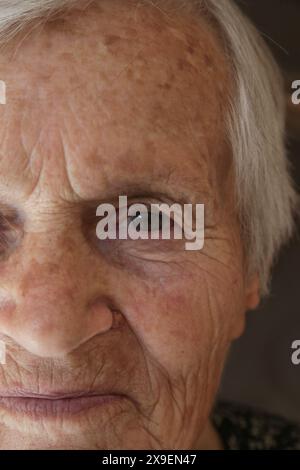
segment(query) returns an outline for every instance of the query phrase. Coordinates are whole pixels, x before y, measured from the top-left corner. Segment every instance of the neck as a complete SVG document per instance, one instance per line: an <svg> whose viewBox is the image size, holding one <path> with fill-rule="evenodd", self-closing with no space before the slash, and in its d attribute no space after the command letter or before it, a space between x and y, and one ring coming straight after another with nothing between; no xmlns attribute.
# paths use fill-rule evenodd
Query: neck
<svg viewBox="0 0 300 470"><path fill-rule="evenodd" d="M216 430L210 420L209 420L205 428L197 442L195 448L199 450L224 450L224 447L221 438Z"/></svg>

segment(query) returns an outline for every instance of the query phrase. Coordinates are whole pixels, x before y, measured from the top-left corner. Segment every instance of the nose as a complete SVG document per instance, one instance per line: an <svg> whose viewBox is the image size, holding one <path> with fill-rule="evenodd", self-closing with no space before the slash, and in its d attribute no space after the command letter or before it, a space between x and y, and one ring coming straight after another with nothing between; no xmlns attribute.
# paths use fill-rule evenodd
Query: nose
<svg viewBox="0 0 300 470"><path fill-rule="evenodd" d="M105 279L104 274L99 275L99 269L95 269L90 255L83 256L82 243L69 239L66 243L66 237L52 238L51 248L46 246L42 234L31 238L23 250L23 255L6 267L6 274L4 284L0 290L0 332L31 353L41 357L57 357L65 355L74 350L96 335L105 333L112 327L113 315L110 305L105 294Z"/></svg>

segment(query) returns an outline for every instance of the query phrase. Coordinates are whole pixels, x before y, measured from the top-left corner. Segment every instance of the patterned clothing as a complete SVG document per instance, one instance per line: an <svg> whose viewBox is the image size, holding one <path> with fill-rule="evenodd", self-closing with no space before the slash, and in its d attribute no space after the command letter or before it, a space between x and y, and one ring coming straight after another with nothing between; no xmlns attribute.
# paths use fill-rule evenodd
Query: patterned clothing
<svg viewBox="0 0 300 470"><path fill-rule="evenodd" d="M285 419L241 405L225 402L219 402L215 408L212 417L213 422L223 442L224 449L229 450L300 450L300 425L286 421Z"/></svg>

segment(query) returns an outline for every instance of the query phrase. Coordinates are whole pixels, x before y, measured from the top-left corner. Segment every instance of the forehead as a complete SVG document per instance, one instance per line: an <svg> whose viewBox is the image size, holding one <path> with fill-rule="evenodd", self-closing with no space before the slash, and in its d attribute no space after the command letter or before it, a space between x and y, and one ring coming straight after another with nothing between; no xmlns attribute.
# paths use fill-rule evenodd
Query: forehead
<svg viewBox="0 0 300 470"><path fill-rule="evenodd" d="M37 184L42 172L48 183L55 180L60 188L67 171L68 181L83 198L96 196L95 191L108 188L116 177L131 181L133 173L136 178L163 176L185 174L187 178L197 172L202 180L208 182L212 168L222 167L225 159L224 142L224 110L229 91L229 74L228 67L216 34L205 20L183 14L165 13L150 5L117 0L113 2L107 0L85 10L71 12L62 19L57 19L31 31L0 54L1 78L7 85L7 104L0 107L0 170L6 181L10 180L24 193Z"/></svg>

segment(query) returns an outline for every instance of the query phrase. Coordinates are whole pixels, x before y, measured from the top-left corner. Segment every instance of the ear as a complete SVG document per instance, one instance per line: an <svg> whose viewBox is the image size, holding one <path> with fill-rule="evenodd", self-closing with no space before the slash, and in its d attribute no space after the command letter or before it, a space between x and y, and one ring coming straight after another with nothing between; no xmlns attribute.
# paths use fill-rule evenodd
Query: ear
<svg viewBox="0 0 300 470"><path fill-rule="evenodd" d="M260 302L260 283L259 276L257 273L250 277L250 278L247 282L246 287L246 291L245 304L246 310L252 310L256 309Z"/></svg>
<svg viewBox="0 0 300 470"><path fill-rule="evenodd" d="M235 323L234 328L232 334L232 339L236 339L240 337L243 333L245 328L246 311L250 310L254 310L259 305L260 301L260 284L259 275L255 274L249 278L246 284L245 293L245 302L242 315L241 313Z"/></svg>

